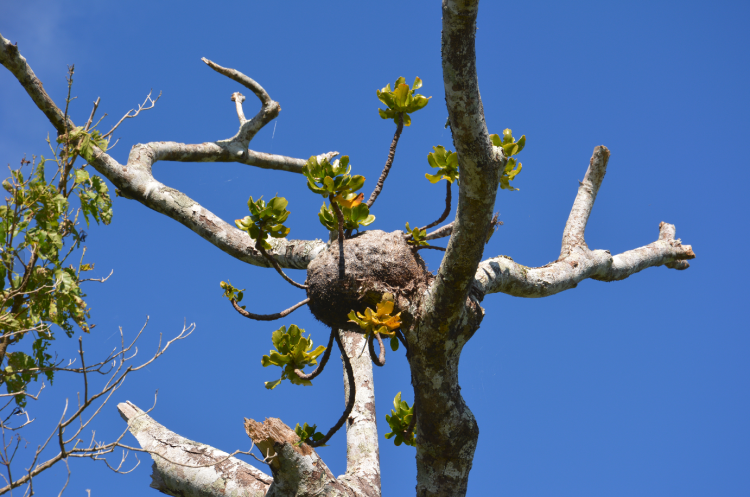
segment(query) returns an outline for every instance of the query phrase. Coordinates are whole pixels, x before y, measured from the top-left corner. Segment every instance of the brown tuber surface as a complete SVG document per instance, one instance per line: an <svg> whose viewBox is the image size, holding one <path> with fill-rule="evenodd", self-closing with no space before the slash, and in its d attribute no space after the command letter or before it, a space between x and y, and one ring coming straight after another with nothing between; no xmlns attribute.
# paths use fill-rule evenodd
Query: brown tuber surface
<svg viewBox="0 0 750 497"><path fill-rule="evenodd" d="M339 279L339 243L333 243L309 264L307 274L309 309L318 320L331 327L347 329L353 327L347 316L351 309L363 313L366 307L375 308L384 293L393 293L398 311L404 311L408 301L417 302L416 294L425 289L432 275L427 271L423 260L406 242L401 231L386 233L377 229L363 232L344 241L345 279Z"/></svg>

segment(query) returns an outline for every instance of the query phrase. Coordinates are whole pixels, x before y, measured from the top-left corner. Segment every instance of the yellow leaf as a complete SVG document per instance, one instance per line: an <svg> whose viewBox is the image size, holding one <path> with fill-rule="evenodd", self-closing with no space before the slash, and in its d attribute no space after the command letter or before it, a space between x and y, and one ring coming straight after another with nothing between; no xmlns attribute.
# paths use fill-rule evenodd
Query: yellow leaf
<svg viewBox="0 0 750 497"><path fill-rule="evenodd" d="M393 311L394 303L393 301L386 301L377 304L377 316L380 317L388 315Z"/></svg>
<svg viewBox="0 0 750 497"><path fill-rule="evenodd" d="M396 330L394 329L400 328L401 324L400 317L400 313L396 314L398 315L392 317L383 323L383 324L391 330Z"/></svg>
<svg viewBox="0 0 750 497"><path fill-rule="evenodd" d="M359 195L350 194L346 195L346 198L340 194L334 197L334 201L341 205L350 209L362 203L364 197L364 193L360 193Z"/></svg>

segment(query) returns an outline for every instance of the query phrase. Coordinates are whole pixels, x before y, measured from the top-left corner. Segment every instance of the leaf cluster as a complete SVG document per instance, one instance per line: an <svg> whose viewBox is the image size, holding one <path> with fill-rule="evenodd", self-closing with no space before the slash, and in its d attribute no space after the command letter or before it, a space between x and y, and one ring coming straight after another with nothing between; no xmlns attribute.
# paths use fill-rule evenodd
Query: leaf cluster
<svg viewBox="0 0 750 497"><path fill-rule="evenodd" d="M92 161L94 157L94 145L104 151L108 149L109 140L103 137L100 131L95 129L88 131L79 126L62 135L58 135L57 143L67 145L67 156L72 157L76 154L81 156L87 161Z"/></svg>
<svg viewBox="0 0 750 497"><path fill-rule="evenodd" d="M241 230L245 232L266 250L270 250L271 246L267 240L267 235L276 238L283 238L287 236L290 231L290 229L282 224L288 217L290 213L286 208L288 202L285 198L276 196L267 203L261 197L256 202L251 195L248 201L248 207L251 215L235 221L236 226Z"/></svg>
<svg viewBox="0 0 750 497"><path fill-rule="evenodd" d="M351 170L348 156L343 156L340 160L336 160L332 163L325 157L320 163L317 157L311 156L303 167L302 171L307 180L307 186L314 193L322 195L326 197L341 195L342 196L352 193L360 189L364 185L365 177L357 175L353 176L349 174Z"/></svg>
<svg viewBox="0 0 750 497"><path fill-rule="evenodd" d="M52 356L47 352L51 341L55 339L52 326L56 325L69 337L73 335L75 326L88 333L94 325L89 325L90 314L81 285L87 279L80 274L94 269L94 263L83 263L85 247L81 250L77 268L67 261L85 241L87 234L80 227L78 216L82 213L88 227L92 218L97 223L109 224L112 219L112 205L106 184L100 177L90 175L85 166L74 167L77 153L89 158L93 144L106 149L107 142L97 132L87 133L80 127L57 140L63 144L62 152L52 149L54 159L47 160L43 157L37 162L23 160L20 168L10 170L10 176L1 183L6 193L4 205L0 205L0 330L9 344L1 360L0 383L5 383L9 393L24 391L30 381L35 380L43 373L51 383L54 375ZM46 178L48 164L56 164L56 170L50 179ZM78 197L80 205L77 209L70 204L70 195ZM25 402L23 394L15 396L17 403L22 406ZM23 347L25 337L31 337L30 347ZM53 184L55 177L64 177L57 185ZM24 171L29 164L31 169L26 178Z"/></svg>
<svg viewBox="0 0 750 497"><path fill-rule="evenodd" d="M385 434L385 438L388 439L395 437L394 444L399 447L402 443L411 446L415 446L416 442L414 433L408 431L414 412L414 407L409 407L407 402L401 400L401 391L394 397L394 409L391 410L391 414L386 416L386 420L391 428L391 432Z"/></svg>
<svg viewBox="0 0 750 497"><path fill-rule="evenodd" d="M365 333L366 339L374 332L382 336L391 338L391 347L394 351L398 349L398 340L394 331L401 327L400 312L393 316L394 304L393 297L389 294L385 294L381 302L377 303L377 310L375 311L368 307L363 314L352 310L348 315L349 321L357 324Z"/></svg>
<svg viewBox="0 0 750 497"><path fill-rule="evenodd" d="M378 109L381 119L393 119L397 125L399 122L399 115L403 116L403 122L405 126L410 126L411 122L410 114L424 108L428 103L430 98L413 92L422 87L422 80L418 77L416 77L411 89L405 82L405 78L399 77L395 82L392 91L390 84L380 90L376 90L377 97L381 102L387 106L387 109Z"/></svg>
<svg viewBox="0 0 750 497"><path fill-rule="evenodd" d="M234 287L230 282L226 282L222 281L219 286L224 290L223 297L224 297L230 300L233 300L238 303L242 301L244 297L244 293L245 289L239 290ZM240 306L244 309L246 306Z"/></svg>
<svg viewBox="0 0 750 497"><path fill-rule="evenodd" d="M324 434L317 431L317 425L310 426L305 422L302 428L298 423L294 430L301 440L294 445L298 446L303 443L307 443L316 442L324 438Z"/></svg>
<svg viewBox="0 0 750 497"><path fill-rule="evenodd" d="M501 138L496 134L489 135L493 145L502 148L505 155L508 159L500 179L500 185L502 189L513 191L519 190L509 185L509 184L522 169L522 164L512 157L522 151L525 146L526 138L524 134L517 142L513 138L511 129L508 128L503 131L503 137Z"/></svg>
<svg viewBox="0 0 750 497"><path fill-rule="evenodd" d="M405 226L407 235L411 235L411 239L407 240L407 243L418 246L426 246L430 244L425 240L426 234L426 229L420 229L419 227L411 228L408 221Z"/></svg>
<svg viewBox="0 0 750 497"><path fill-rule="evenodd" d="M307 185L310 190L331 199L340 206L344 219L344 229L353 230L370 224L375 220L375 216L369 213L369 208L363 201L364 193L354 193L363 187L365 178L359 175L350 176L349 156L344 156L331 164L325 157L320 163L316 157L312 155L303 168L303 173L307 179ZM336 231L338 227L338 220L333 208L324 202L318 214L321 224L331 231Z"/></svg>
<svg viewBox="0 0 750 497"><path fill-rule="evenodd" d="M375 220L375 216L370 214L368 206L360 201L360 203L356 203L353 207L348 207L343 204L339 204L344 218L344 229L351 230L359 229L360 226L368 226ZM338 229L338 220L336 215L332 208L324 203L321 207L318 215L321 223L330 231L334 231ZM361 193L359 197L364 197Z"/></svg>
<svg viewBox="0 0 750 497"><path fill-rule="evenodd" d="M301 370L308 365L313 366L317 364L316 358L326 350L325 346L319 346L313 350L313 342L311 337L302 337L303 331L293 324L287 329L283 326L272 333L272 341L276 350L271 350L269 354L262 357L262 367L277 366L282 368L282 373L279 380L264 383L267 389L273 389L280 384L282 380L289 379L292 384L310 386L312 385L311 381L302 379L295 373L295 369Z"/></svg>
<svg viewBox="0 0 750 497"><path fill-rule="evenodd" d="M433 147L434 152L428 153L428 162L432 168L437 168L438 170L434 175L426 174L424 175L430 182L434 184L443 179L451 183L458 182L459 173L458 166L458 158L455 152L447 150L442 146Z"/></svg>

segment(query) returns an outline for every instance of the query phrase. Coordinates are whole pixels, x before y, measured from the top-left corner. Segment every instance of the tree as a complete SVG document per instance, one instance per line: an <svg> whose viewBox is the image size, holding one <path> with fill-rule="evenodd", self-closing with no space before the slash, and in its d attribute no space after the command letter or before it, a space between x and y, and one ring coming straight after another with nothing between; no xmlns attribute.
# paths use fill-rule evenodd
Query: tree
<svg viewBox="0 0 750 497"><path fill-rule="evenodd" d="M452 239L451 243L457 247L473 246L477 251L481 247L481 243L463 243L459 244L456 240L460 241L455 235ZM582 236L582 232L580 229L577 233L572 227L573 226L569 226L570 228L567 232L568 236L568 240L575 239L576 235L581 236ZM488 212L484 212L484 217L487 218L483 221L486 226L491 220L490 218L492 213L491 212L491 205L488 211L486 208L483 210ZM482 238L482 236L486 236L486 229L481 229L477 228L476 230L468 230L468 231L470 235L472 231L477 231L481 232L481 236L479 236L476 232L472 235L476 237ZM451 122L454 132L461 129L459 123L454 122L456 118L452 115L452 120ZM456 148L458 148L462 157L464 157L464 153L468 158L472 155L468 152L461 152L461 146L460 148L461 141L457 140ZM600 165L603 161L602 156L603 152L604 151L600 150L599 157L600 161L599 163ZM263 262L262 258L256 257L258 258L254 259L257 262ZM448 300L452 302L456 300L454 295L454 297L449 298ZM501 263L506 264L504 261L495 261L499 264ZM489 196L492 198L492 202L494 202L494 194ZM511 269L516 266L512 265L509 265L509 269ZM462 184L462 188L468 188L471 186L463 186L463 182ZM457 333L457 336L463 336L457 331L454 332ZM448 255L448 259L445 260L449 261L450 259L450 252ZM466 182L470 185L472 185L470 181L466 180ZM472 275L473 276L474 271L473 270L469 271ZM468 177L466 176L462 176L462 179L466 179ZM593 164L595 167L597 163L595 160ZM450 322L450 319L446 319L445 323L446 322ZM456 274L460 274L460 271L457 270ZM453 275L454 273L455 272L451 272L447 274L449 274ZM455 250L453 251L460 252L460 250L453 249ZM668 238L669 234L667 231L666 235ZM464 169L462 167L462 173L464 173ZM418 380L417 382L418 385L421 384ZM468 221L472 221L475 219L473 218ZM434 356L435 357L439 357L439 354ZM123 189L126 193L127 194L127 190ZM594 182L590 184L596 184L596 182ZM450 101L450 95L449 97L449 103ZM586 183L586 180L584 180L584 183ZM440 308L443 309L442 305ZM584 208L585 206L585 201L584 203ZM416 418L419 419L419 416ZM496 182L494 182L495 184L496 186ZM427 359L423 359L421 360L425 360ZM449 308L450 306L446 307ZM114 183L117 184L117 182ZM422 438L421 435L420 438ZM594 176L596 175L591 175ZM585 213L584 216L585 218ZM506 263L509 264L511 263Z"/></svg>

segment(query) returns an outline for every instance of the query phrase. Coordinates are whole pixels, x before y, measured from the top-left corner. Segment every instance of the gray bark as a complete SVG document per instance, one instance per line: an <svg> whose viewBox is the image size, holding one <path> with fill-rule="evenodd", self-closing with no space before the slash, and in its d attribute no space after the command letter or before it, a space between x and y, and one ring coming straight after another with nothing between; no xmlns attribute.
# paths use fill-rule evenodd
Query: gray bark
<svg viewBox="0 0 750 497"><path fill-rule="evenodd" d="M153 459L151 487L165 494L184 497L229 496L263 496L273 481L271 477L242 461L233 457L227 458L228 454L208 446L188 440L174 433L158 423L129 401L118 405L118 410L142 448L150 453ZM208 465L216 462L220 463L213 465Z"/></svg>

